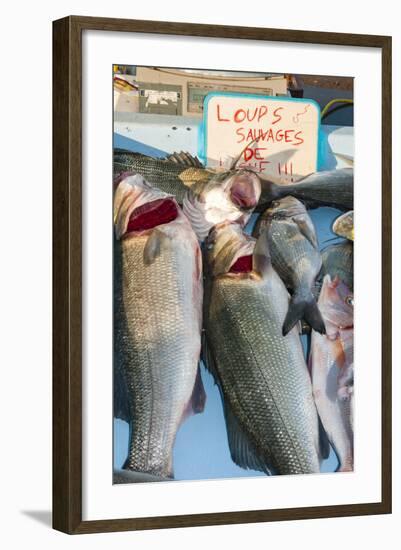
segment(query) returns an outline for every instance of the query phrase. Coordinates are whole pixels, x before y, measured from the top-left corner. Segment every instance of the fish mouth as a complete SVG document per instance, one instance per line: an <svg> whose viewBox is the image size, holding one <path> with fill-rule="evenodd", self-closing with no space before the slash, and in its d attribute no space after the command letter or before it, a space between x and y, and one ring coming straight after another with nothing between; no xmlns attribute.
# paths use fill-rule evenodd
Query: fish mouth
<svg viewBox="0 0 401 550"><path fill-rule="evenodd" d="M230 190L230 197L232 202L237 206L244 209L248 209L255 208L257 204L258 200L253 184L253 182L251 178L247 176L236 177L234 182Z"/></svg>
<svg viewBox="0 0 401 550"><path fill-rule="evenodd" d="M126 235L133 232L143 231L148 230L160 225L168 223L175 220L178 215L178 207L174 199L170 198L163 198L148 202L134 209L129 218L127 226Z"/></svg>

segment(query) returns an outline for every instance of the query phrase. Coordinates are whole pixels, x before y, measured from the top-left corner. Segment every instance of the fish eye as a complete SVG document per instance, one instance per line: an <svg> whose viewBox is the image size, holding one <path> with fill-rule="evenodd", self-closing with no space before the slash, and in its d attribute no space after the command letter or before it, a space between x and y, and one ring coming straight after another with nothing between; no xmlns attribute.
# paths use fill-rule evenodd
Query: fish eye
<svg viewBox="0 0 401 550"><path fill-rule="evenodd" d="M352 295L348 295L345 299L345 303L348 305L349 305L353 307L354 305L354 300Z"/></svg>

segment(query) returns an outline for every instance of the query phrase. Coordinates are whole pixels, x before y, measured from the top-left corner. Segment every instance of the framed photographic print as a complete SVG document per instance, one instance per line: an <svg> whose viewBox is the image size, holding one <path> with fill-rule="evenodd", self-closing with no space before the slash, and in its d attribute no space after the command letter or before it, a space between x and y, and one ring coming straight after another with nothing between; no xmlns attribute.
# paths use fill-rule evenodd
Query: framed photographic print
<svg viewBox="0 0 401 550"><path fill-rule="evenodd" d="M69 534L391 513L391 37L85 17L74 16L55 21L53 31L53 345L53 527Z"/></svg>

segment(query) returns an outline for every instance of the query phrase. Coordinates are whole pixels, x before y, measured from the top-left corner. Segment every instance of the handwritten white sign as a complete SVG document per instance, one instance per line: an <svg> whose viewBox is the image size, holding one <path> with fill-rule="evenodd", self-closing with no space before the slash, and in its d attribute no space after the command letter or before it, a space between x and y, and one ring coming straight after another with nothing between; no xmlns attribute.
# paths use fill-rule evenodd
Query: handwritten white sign
<svg viewBox="0 0 401 550"><path fill-rule="evenodd" d="M250 166L255 170L269 176L271 180L280 183L290 183L317 170L317 157L320 110L314 101L262 96L252 96L240 94L212 94L206 97L204 113L205 121L205 151L208 166L228 168L234 159L243 151L237 167Z"/></svg>

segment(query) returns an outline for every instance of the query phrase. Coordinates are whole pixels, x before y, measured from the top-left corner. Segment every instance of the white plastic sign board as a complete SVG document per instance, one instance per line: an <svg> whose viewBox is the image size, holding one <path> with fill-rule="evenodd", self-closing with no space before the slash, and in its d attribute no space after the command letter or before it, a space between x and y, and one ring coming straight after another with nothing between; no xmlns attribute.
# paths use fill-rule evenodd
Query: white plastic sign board
<svg viewBox="0 0 401 550"><path fill-rule="evenodd" d="M206 95L204 107L204 149L207 167L229 168L234 158L244 151L236 167L251 166L255 171L262 172L273 181L281 183L289 183L316 171L318 158L318 139L320 119L320 109L317 103L312 100L262 96L234 93L218 93Z"/></svg>

